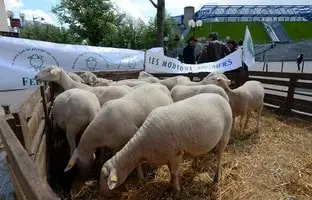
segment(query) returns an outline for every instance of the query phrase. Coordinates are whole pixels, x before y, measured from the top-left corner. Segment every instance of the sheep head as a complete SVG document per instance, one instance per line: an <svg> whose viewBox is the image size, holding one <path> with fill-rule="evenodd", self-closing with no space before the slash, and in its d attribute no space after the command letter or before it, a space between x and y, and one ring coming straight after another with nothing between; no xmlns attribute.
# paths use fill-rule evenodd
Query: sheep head
<svg viewBox="0 0 312 200"><path fill-rule="evenodd" d="M97 79L97 76L91 72L87 71L83 73L80 75L80 76L85 83L89 85L94 85L94 83Z"/></svg>
<svg viewBox="0 0 312 200"><path fill-rule="evenodd" d="M231 80L227 79L223 78L225 77L220 76L218 77L216 77L216 84L225 89L228 89L230 84L231 84Z"/></svg>
<svg viewBox="0 0 312 200"><path fill-rule="evenodd" d="M220 77L222 77L227 83L229 87L231 84L231 80L227 78L227 76L220 72L211 72L208 76L203 79L203 83L206 84L217 84L218 86L218 81L216 80Z"/></svg>
<svg viewBox="0 0 312 200"><path fill-rule="evenodd" d="M109 86L111 82L112 83L114 81L106 79L101 78L97 78L94 82L94 86Z"/></svg>
<svg viewBox="0 0 312 200"><path fill-rule="evenodd" d="M78 153L77 149L75 149L64 171L65 172L69 171L70 170L77 164L79 171L82 176L86 176L90 170L94 163L95 159L95 155L93 152L90 156L84 152L83 155Z"/></svg>
<svg viewBox="0 0 312 200"><path fill-rule="evenodd" d="M100 195L103 196L110 196L111 194L111 190L115 189L116 188L120 185L126 180L126 176L124 176L121 172L120 170L118 173L117 169L110 164L108 160L103 166L101 171L100 180Z"/></svg>
<svg viewBox="0 0 312 200"><path fill-rule="evenodd" d="M58 82L60 80L61 76L62 69L56 66L52 65L48 65L35 75L35 80L46 81L51 81Z"/></svg>

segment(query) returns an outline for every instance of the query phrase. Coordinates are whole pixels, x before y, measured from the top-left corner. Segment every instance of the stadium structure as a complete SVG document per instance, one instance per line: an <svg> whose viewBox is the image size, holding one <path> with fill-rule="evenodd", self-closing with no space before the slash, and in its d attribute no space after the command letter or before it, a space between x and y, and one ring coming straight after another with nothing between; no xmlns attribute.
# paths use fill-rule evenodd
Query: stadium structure
<svg viewBox="0 0 312 200"><path fill-rule="evenodd" d="M196 37L203 38L207 37L208 33L213 31L219 33L221 39L229 38L237 41L243 40L246 26L247 24L255 44L255 51L259 59L264 59L264 51L267 59L272 60L278 59L283 60L292 59L293 61L300 52L312 59L312 5L205 5L196 12L193 6L184 7L184 15L174 16L173 18L178 25L182 36L186 38L196 33ZM193 28L189 27L188 23L192 18L195 22L201 20L204 24L198 28Z"/></svg>

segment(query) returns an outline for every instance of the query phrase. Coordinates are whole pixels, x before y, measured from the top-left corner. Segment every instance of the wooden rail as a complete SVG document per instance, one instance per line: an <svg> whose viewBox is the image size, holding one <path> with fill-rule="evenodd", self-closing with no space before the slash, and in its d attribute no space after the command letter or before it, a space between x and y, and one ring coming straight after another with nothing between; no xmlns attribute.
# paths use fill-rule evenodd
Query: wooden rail
<svg viewBox="0 0 312 200"><path fill-rule="evenodd" d="M265 87L266 91L265 98L265 103L267 103L279 107L285 114L289 114L293 112L293 111L297 111L311 115L312 115L312 74L291 73L269 72L263 72L253 71L249 73L249 80L255 80L259 81L263 84L269 85ZM278 89L275 87L283 87L286 89ZM284 77L285 80L276 80ZM299 90L304 90L307 92L297 91Z"/></svg>
<svg viewBox="0 0 312 200"><path fill-rule="evenodd" d="M52 190L47 182L48 168L48 160L46 154L46 150L48 146L47 140L50 135L47 135L49 128L48 112L51 106L51 102L46 102L52 98L50 88L42 85L36 90L20 104L15 106L6 107L6 115L1 119L0 127L2 140L4 144L7 155L9 170L14 186L17 199L32 199L36 200L47 199L58 199Z"/></svg>

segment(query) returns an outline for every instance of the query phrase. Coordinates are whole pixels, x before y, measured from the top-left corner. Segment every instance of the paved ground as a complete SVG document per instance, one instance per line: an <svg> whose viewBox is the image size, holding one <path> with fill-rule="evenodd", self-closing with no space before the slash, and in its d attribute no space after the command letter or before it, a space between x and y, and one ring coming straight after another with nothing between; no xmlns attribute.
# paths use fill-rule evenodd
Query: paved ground
<svg viewBox="0 0 312 200"><path fill-rule="evenodd" d="M284 72L292 72L299 73L302 71L298 72L297 70L297 66L295 62L284 62L283 71ZM271 72L281 72L282 64L281 62L269 62L268 65L268 71ZM304 65L303 73L312 73L312 62L310 61L308 62L307 60ZM250 67L250 71L262 71L263 69L263 62L258 62L251 69Z"/></svg>

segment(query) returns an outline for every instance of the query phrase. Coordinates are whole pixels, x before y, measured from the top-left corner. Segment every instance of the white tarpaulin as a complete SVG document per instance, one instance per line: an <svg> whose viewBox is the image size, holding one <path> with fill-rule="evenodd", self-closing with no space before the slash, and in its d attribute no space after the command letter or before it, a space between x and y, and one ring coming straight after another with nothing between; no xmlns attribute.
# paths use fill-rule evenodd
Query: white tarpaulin
<svg viewBox="0 0 312 200"><path fill-rule="evenodd" d="M224 72L236 69L242 66L242 51L243 50L239 49L227 56L215 62L204 63L195 65L182 63L178 60L174 58L168 57L158 52L147 50L145 57L145 71L151 73L191 73L208 72L212 72L216 71L220 72Z"/></svg>
<svg viewBox="0 0 312 200"><path fill-rule="evenodd" d="M80 45L59 44L55 43L8 37L0 37L0 90L25 89L36 85L36 81L33 79L34 75L46 65L50 64L59 66L68 72L83 71L118 71L139 70L143 70L144 62L144 51L126 49L112 48L96 47Z"/></svg>

